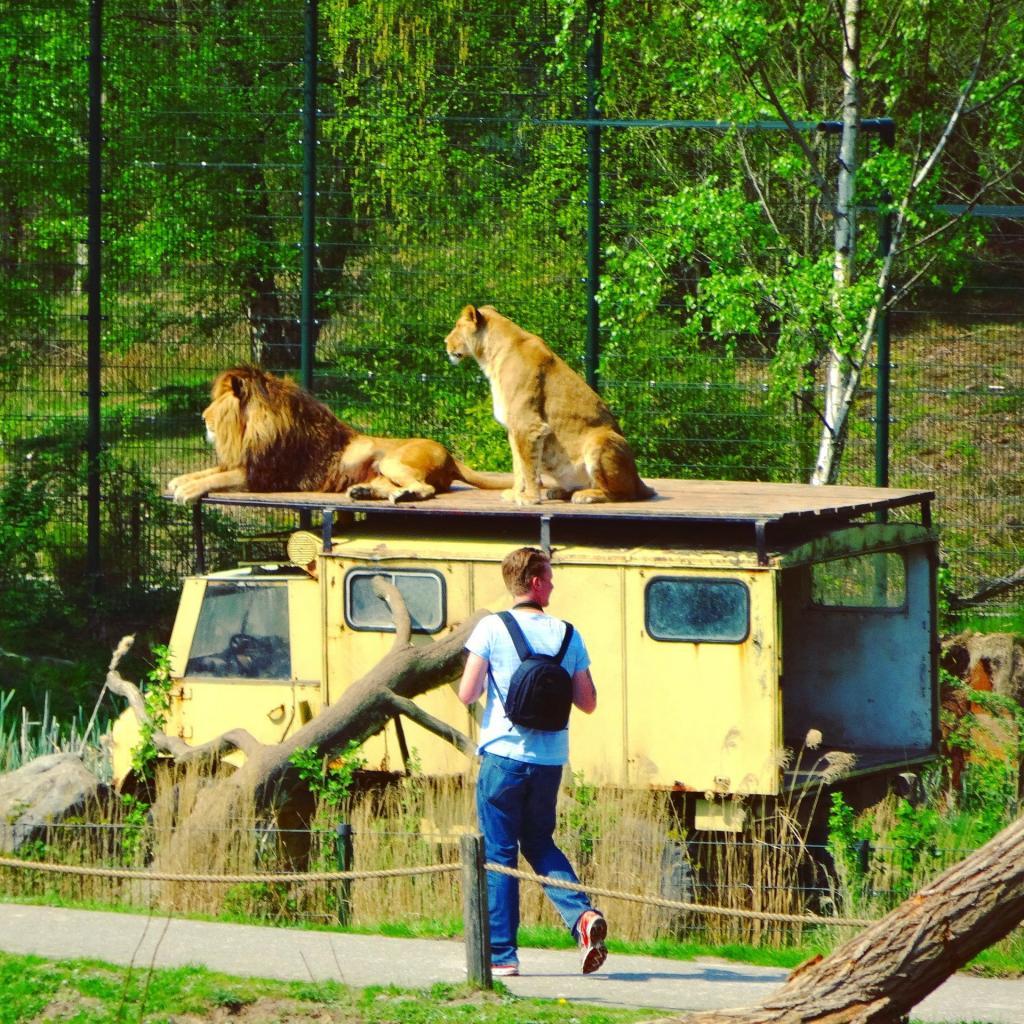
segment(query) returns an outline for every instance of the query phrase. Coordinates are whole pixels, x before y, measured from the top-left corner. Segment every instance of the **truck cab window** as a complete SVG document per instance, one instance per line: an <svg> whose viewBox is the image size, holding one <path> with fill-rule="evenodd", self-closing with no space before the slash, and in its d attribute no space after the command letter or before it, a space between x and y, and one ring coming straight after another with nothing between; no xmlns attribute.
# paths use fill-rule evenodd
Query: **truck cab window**
<svg viewBox="0 0 1024 1024"><path fill-rule="evenodd" d="M683 642L740 643L746 638L749 628L749 591L743 583L735 580L682 577L660 577L651 580L646 589L645 600L645 622L648 635L657 640Z"/></svg>
<svg viewBox="0 0 1024 1024"><path fill-rule="evenodd" d="M249 581L223 581L210 580L207 584L185 673L186 677L203 677L277 680L291 678L291 665L288 632L288 593L286 584Z"/></svg>
<svg viewBox="0 0 1024 1024"><path fill-rule="evenodd" d="M444 581L438 572L426 570L349 570L345 578L345 623L354 630L394 632L394 625L390 610L385 601L376 594L373 588L373 579L379 576L394 584L404 600L410 614L413 632L430 634L438 632L446 622L445 590Z"/></svg>
<svg viewBox="0 0 1024 1024"><path fill-rule="evenodd" d="M897 552L878 552L840 559L814 565L811 570L811 600L816 605L824 607L853 608L901 608L906 604L907 581L906 564L903 555Z"/></svg>

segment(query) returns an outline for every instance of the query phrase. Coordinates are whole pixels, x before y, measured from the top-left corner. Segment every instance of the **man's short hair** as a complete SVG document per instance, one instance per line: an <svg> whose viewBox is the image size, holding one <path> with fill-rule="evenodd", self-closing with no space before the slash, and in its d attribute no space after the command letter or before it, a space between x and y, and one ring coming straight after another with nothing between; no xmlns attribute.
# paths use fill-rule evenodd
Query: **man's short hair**
<svg viewBox="0 0 1024 1024"><path fill-rule="evenodd" d="M533 547L522 547L511 552L502 560L502 575L506 588L513 597L527 593L530 589L530 581L535 577L539 576L544 568L550 565L550 558L543 550Z"/></svg>

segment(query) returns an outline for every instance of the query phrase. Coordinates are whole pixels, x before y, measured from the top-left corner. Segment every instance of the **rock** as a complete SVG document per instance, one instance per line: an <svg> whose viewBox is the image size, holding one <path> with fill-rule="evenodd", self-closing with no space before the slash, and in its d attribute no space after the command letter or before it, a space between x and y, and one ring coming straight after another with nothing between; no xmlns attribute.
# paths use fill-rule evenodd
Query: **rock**
<svg viewBox="0 0 1024 1024"><path fill-rule="evenodd" d="M102 799L107 794L107 786L85 767L80 757L66 752L37 758L15 771L0 776L0 853L15 853L26 843L44 837L47 826L85 812L90 805Z"/></svg>

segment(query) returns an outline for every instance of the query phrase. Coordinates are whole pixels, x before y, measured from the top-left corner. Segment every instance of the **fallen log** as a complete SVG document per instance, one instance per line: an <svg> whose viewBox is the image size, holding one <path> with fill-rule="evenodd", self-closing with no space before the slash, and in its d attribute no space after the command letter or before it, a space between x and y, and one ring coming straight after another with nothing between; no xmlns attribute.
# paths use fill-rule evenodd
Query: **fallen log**
<svg viewBox="0 0 1024 1024"><path fill-rule="evenodd" d="M973 957L1012 931L1024 918L1024 821L1022 817L964 860L951 867L880 920L826 956L796 968L781 988L755 1007L694 1013L647 1023L658 1024L894 1024Z"/></svg>

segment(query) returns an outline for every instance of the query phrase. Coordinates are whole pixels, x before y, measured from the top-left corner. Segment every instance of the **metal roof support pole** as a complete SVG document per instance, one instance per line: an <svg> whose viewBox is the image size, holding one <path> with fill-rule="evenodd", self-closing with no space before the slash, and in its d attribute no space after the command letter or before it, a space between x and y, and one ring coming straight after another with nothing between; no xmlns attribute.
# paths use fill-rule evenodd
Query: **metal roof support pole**
<svg viewBox="0 0 1024 1024"><path fill-rule="evenodd" d="M195 575L205 575L205 545L203 515L203 503L201 499L192 506L192 527L195 556Z"/></svg>
<svg viewBox="0 0 1024 1024"><path fill-rule="evenodd" d="M551 553L551 515L542 515L539 520L540 532L540 545L546 556L550 557Z"/></svg>
<svg viewBox="0 0 1024 1024"><path fill-rule="evenodd" d="M759 519L754 522L755 536L755 542L757 557L757 562L759 566L765 566L768 564L767 545L767 521L763 519Z"/></svg>
<svg viewBox="0 0 1024 1024"><path fill-rule="evenodd" d="M335 508L324 508L322 515L322 545L323 553L330 554L332 550L333 542L333 528Z"/></svg>

